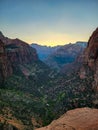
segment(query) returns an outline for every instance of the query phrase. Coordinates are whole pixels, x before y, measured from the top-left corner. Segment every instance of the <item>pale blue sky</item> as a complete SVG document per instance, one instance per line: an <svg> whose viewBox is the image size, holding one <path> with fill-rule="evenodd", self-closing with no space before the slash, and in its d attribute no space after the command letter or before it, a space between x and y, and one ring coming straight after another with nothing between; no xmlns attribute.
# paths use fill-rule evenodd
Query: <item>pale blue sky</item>
<svg viewBox="0 0 98 130"><path fill-rule="evenodd" d="M74 42L82 40L83 41L87 41L92 32L98 25L98 0L0 0L0 29L4 34L5 35L11 38L19 38L29 43L39 43L45 45L49 45L53 46L59 44L65 44L70 42Z"/></svg>

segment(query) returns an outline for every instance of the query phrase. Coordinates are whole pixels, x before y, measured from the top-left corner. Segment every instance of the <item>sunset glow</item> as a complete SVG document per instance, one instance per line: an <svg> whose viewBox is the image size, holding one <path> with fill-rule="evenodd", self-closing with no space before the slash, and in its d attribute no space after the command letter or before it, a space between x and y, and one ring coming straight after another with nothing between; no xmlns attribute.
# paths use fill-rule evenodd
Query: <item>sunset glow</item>
<svg viewBox="0 0 98 130"><path fill-rule="evenodd" d="M98 9L97 4L98 6L98 0L74 0L74 3L73 0L16 0L18 1L12 0L0 0L0 29L4 34L5 35L11 38L19 38L31 44L32 43L38 43L42 45L53 46L66 44L71 42L73 43L77 41L86 41L88 40L91 33L98 25Z"/></svg>

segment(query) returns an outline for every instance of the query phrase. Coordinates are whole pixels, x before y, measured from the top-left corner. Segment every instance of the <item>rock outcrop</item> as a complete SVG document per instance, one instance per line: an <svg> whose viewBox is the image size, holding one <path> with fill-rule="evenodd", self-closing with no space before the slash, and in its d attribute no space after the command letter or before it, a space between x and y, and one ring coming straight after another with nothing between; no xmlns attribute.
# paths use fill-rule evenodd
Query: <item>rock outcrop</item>
<svg viewBox="0 0 98 130"><path fill-rule="evenodd" d="M84 108L78 108L74 110L71 110L66 113L58 119L54 121L48 126L41 128L35 130L98 130L98 109Z"/></svg>
<svg viewBox="0 0 98 130"><path fill-rule="evenodd" d="M88 42L88 45L85 51L85 58L84 56L85 60L84 62L93 70L96 71L96 63L98 59L98 27L93 33L90 38Z"/></svg>
<svg viewBox="0 0 98 130"><path fill-rule="evenodd" d="M39 60L36 50L33 48L28 44L23 41L22 41L18 39L10 39L6 37L0 32L0 85L2 86L3 83L4 85L5 78L11 76L13 73L16 68L17 70L17 66L19 67L21 65L28 64L32 64L34 62Z"/></svg>
<svg viewBox="0 0 98 130"><path fill-rule="evenodd" d="M16 63L21 64L32 63L34 61L38 60L38 56L36 50L33 48L27 43L17 38L16 39L12 39L5 37L2 33L1 31L0 34L0 39L4 44L5 46L8 59L12 62L14 63L18 62Z"/></svg>
<svg viewBox="0 0 98 130"><path fill-rule="evenodd" d="M11 44L6 45L6 49L8 58L11 62L12 63L25 64L29 64L33 62L38 60L38 57L35 49L31 47L26 43L18 39L15 39L11 41Z"/></svg>
<svg viewBox="0 0 98 130"><path fill-rule="evenodd" d="M93 33L90 38L88 42L88 45L86 49L85 50L83 57L83 65L80 72L82 72L80 74L80 78L85 78L88 73L87 69L88 70L89 68L89 72L90 70L93 74L92 77L93 75L94 81L92 84L93 91L94 90L98 92L98 27Z"/></svg>
<svg viewBox="0 0 98 130"><path fill-rule="evenodd" d="M8 60L7 54L5 49L5 45L0 39L0 83L2 87L4 85L4 81L7 76L12 74L12 69L9 61Z"/></svg>
<svg viewBox="0 0 98 130"><path fill-rule="evenodd" d="M86 50L85 61L87 64L91 69L92 71L93 69L94 74L94 78L93 87L96 91L97 90L98 93L98 27L93 33L88 42L88 46Z"/></svg>
<svg viewBox="0 0 98 130"><path fill-rule="evenodd" d="M9 38L4 36L2 32L0 30L0 39L1 39L3 43L8 44L10 44L12 39Z"/></svg>
<svg viewBox="0 0 98 130"><path fill-rule="evenodd" d="M71 43L68 44L63 46L59 46L59 48L50 55L49 55L45 61L46 65L47 64L52 68L54 68L58 70L61 70L61 72L66 73L66 70L69 71L69 66L74 62L75 62L76 59L78 55L79 55L83 52L87 45L87 43L85 42L76 42L75 44L71 44Z"/></svg>

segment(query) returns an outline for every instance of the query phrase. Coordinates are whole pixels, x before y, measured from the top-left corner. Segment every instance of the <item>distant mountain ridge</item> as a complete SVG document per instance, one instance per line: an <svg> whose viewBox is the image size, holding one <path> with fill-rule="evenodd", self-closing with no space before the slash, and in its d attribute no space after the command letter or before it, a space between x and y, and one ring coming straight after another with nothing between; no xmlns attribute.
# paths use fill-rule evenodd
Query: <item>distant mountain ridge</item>
<svg viewBox="0 0 98 130"><path fill-rule="evenodd" d="M53 47L44 46L34 43L30 45L37 50L39 58L50 67L58 70L60 69L65 65L69 63L73 63L75 61L79 54L80 55L86 47L87 46L87 42L78 41L78 42L72 44L72 43L67 44L63 45L60 45Z"/></svg>
<svg viewBox="0 0 98 130"><path fill-rule="evenodd" d="M40 60L44 61L50 54L54 52L58 49L59 49L60 46L57 46L53 47L40 45L36 43L32 43L31 46L37 50Z"/></svg>
<svg viewBox="0 0 98 130"><path fill-rule="evenodd" d="M76 58L82 53L83 53L83 52L87 45L87 42L77 42L73 44L71 44L71 43L60 47L53 53L50 55L48 57L44 62L52 68L58 69L58 70L62 68L63 66L64 68L64 65L75 62Z"/></svg>
<svg viewBox="0 0 98 130"><path fill-rule="evenodd" d="M94 82L92 83L92 87L94 91L96 91L97 94L98 92L98 26L95 31L94 31L89 39L88 44L83 56L83 66L81 67L80 76L81 78L85 79L87 75L89 72L89 70L91 70L93 74ZM88 67L88 72L87 70Z"/></svg>

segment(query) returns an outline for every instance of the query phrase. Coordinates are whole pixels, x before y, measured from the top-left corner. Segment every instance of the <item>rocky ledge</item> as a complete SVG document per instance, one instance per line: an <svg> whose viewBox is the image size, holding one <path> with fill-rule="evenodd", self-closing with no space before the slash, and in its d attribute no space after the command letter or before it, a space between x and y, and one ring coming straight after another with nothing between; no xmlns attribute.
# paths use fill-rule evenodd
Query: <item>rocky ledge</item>
<svg viewBox="0 0 98 130"><path fill-rule="evenodd" d="M48 126L36 129L37 130L98 130L98 109L84 108L76 108L78 109L71 110L66 113L58 119L54 121L49 125Z"/></svg>

